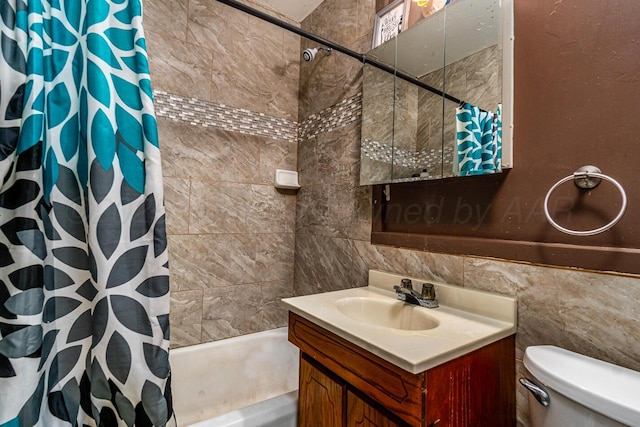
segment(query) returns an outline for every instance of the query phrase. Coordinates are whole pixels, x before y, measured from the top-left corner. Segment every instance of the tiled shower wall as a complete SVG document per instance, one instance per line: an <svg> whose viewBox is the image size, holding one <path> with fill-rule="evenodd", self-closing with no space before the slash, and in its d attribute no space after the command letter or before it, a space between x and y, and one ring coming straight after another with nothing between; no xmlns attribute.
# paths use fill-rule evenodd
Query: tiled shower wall
<svg viewBox="0 0 640 427"><path fill-rule="evenodd" d="M273 328L286 325L286 313L278 304L279 298L292 296L295 229L295 193L278 191L273 186L275 168L295 170L297 162L297 129L299 56L300 38L215 1L205 0L145 0L145 25L161 142L170 258L172 347L190 345Z"/></svg>
<svg viewBox="0 0 640 427"><path fill-rule="evenodd" d="M298 147L298 164L302 186L298 198L296 229L295 291L299 295L367 285L367 270L373 268L511 295L518 299L518 324L516 362L519 376L524 375L522 364L523 351L529 345L552 344L640 371L640 346L637 339L640 334L640 279L636 277L540 266L512 262L442 254L380 246L370 244L371 211L371 188L358 186L359 171L360 131L358 122L302 139ZM300 120L352 96L361 90L361 68L358 61L336 55L309 65L301 64L300 92ZM358 51L368 51L375 10L375 0L327 0L301 24L304 28ZM529 426L525 391L518 385L518 410L519 426ZM518 20L518 8L516 3L516 24Z"/></svg>

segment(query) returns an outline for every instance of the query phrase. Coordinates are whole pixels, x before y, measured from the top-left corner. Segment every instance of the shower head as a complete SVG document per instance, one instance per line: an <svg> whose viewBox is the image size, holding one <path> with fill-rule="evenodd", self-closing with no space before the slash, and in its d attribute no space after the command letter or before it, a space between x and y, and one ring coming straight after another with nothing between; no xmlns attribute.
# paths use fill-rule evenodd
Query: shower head
<svg viewBox="0 0 640 427"><path fill-rule="evenodd" d="M317 48L308 48L303 51L303 58L305 62L312 62L314 59L316 55L319 50L323 50L327 53L325 54L327 55L331 54L332 49L330 48L319 47Z"/></svg>

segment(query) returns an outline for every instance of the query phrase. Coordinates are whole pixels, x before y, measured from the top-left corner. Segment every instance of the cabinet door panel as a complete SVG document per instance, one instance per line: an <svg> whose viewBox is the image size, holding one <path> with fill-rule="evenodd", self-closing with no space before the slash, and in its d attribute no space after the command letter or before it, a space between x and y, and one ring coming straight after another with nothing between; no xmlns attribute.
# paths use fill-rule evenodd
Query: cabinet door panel
<svg viewBox="0 0 640 427"><path fill-rule="evenodd" d="M392 413L412 426L420 425L424 417L424 408L423 404L425 384L425 373L413 374L398 367L387 361L295 314L290 312L289 325L289 340L317 363L324 366L351 386L378 403Z"/></svg>
<svg viewBox="0 0 640 427"><path fill-rule="evenodd" d="M339 427L344 425L343 418L343 410L345 403L345 387L315 367L304 358L301 358L300 363L299 413L299 427Z"/></svg>
<svg viewBox="0 0 640 427"><path fill-rule="evenodd" d="M401 427L401 424L396 423L374 407L361 399L353 393L349 391L347 405L348 410L347 417L347 427Z"/></svg>

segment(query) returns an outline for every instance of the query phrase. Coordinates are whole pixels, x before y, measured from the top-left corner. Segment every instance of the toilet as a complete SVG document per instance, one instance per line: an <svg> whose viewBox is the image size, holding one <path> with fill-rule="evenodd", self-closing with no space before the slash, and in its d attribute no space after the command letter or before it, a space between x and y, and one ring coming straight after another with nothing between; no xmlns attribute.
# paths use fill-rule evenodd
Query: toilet
<svg viewBox="0 0 640 427"><path fill-rule="evenodd" d="M525 367L532 377L519 380L529 391L530 418L532 427L608 427L629 426L640 427L640 373L632 370L553 346L531 346L526 349L523 361Z"/></svg>

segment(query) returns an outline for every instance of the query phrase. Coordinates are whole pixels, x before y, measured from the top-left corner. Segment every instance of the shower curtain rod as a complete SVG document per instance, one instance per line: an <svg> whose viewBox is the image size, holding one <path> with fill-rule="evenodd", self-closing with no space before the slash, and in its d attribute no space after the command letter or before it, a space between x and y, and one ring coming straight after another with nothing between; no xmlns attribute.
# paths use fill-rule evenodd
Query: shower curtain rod
<svg viewBox="0 0 640 427"><path fill-rule="evenodd" d="M463 101L423 82L413 77L394 68L370 58L363 54L356 52L336 43L325 39L288 23L244 4L236 0L216 0L219 2L263 20L315 42L326 46L369 65L373 66L388 73L393 74L399 78L437 95L445 98L459 105L463 103Z"/></svg>

